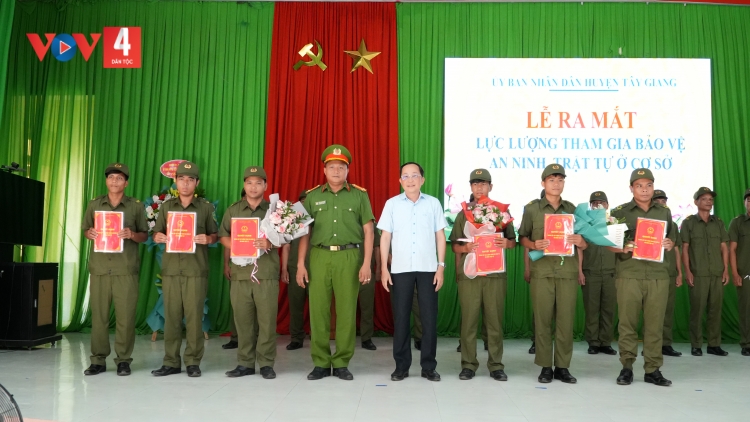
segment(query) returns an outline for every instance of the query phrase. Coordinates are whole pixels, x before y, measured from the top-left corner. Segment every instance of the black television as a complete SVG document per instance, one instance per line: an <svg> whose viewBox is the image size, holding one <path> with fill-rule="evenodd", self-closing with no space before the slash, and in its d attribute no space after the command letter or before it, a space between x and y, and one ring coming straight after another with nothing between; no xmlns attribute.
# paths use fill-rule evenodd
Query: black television
<svg viewBox="0 0 750 422"><path fill-rule="evenodd" d="M45 184L41 182L18 175L0 170L0 244L13 245L41 246L43 237L43 219Z"/></svg>

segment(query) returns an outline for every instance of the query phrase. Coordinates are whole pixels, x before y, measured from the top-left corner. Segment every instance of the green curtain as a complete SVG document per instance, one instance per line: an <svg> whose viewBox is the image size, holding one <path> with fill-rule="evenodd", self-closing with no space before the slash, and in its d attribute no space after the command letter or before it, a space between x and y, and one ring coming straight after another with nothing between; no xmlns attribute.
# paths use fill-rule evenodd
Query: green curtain
<svg viewBox="0 0 750 422"><path fill-rule="evenodd" d="M15 5L15 0L0 0L0 121L2 118L3 102L6 83L6 79L8 64L8 55Z"/></svg>
<svg viewBox="0 0 750 422"><path fill-rule="evenodd" d="M209 200L219 200L217 214L220 219L227 206L239 199L244 166L262 162L264 142L273 4L267 3L121 1L86 3L19 2L13 21L4 112L0 124L0 144L0 162L18 161L26 168L30 177L46 182L44 246L25 248L25 262L60 262L58 329L75 332L91 325L87 310L89 245L80 232L82 214L89 199L106 193L103 172L109 162L122 161L131 167L130 184L125 194L143 200L172 183L158 172L161 163L174 159L194 160L201 168L201 184ZM49 53L40 63L25 34L66 33L102 33L104 26L140 26L142 30L142 69L104 69L102 63L103 37L87 63L79 53L70 62L59 62ZM227 330L229 323L228 283L224 279L221 247L210 249L209 313L213 330ZM153 254L143 247L137 325L139 332L150 332L145 320L159 296L154 285L158 268Z"/></svg>
<svg viewBox="0 0 750 422"><path fill-rule="evenodd" d="M714 186L718 194L715 210L727 225L731 218L744 212L741 195L750 184L750 170L745 162L750 152L750 112L747 95L750 78L750 8L741 7L643 3L472 3L466 4L398 3L399 96L401 161L417 161L438 177L427 179L424 188L426 193L443 198L443 103L444 57L544 58L619 58L618 49L622 46L622 56L632 58L710 58L712 62L712 89ZM510 252L508 292L505 316L506 337L529 336L531 327L531 310L528 285L523 281L522 248ZM447 282L440 295L438 329L443 334L457 334L459 313L455 283ZM725 304L723 310L723 334L725 342L735 342L739 339L736 291L732 285L725 289ZM687 287L678 288L674 333L675 341L687 341L689 307ZM579 298L575 333L580 339L583 329L583 306ZM446 280L454 280L454 268L446 270ZM522 204L513 204L511 209L518 215ZM534 199L539 192L529 192L529 199Z"/></svg>

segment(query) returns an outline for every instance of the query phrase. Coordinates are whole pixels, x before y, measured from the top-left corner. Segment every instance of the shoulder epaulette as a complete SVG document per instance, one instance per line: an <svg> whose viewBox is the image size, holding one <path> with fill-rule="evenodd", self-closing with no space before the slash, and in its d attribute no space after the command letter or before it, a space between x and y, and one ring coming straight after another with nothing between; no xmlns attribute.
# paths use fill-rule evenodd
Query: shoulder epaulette
<svg viewBox="0 0 750 422"><path fill-rule="evenodd" d="M98 196L92 199L92 201L94 200L98 200L103 198L107 196L108 195L101 195L99 196Z"/></svg>
<svg viewBox="0 0 750 422"><path fill-rule="evenodd" d="M307 194L308 192L308 194L321 186L320 184L306 191Z"/></svg>
<svg viewBox="0 0 750 422"><path fill-rule="evenodd" d="M245 201L245 199L243 198L239 200L234 203L231 204L230 207L241 203L243 201Z"/></svg>
<svg viewBox="0 0 750 422"><path fill-rule="evenodd" d="M692 213L691 215L688 215L687 218L686 216L684 220L687 220L692 218L693 217Z"/></svg>
<svg viewBox="0 0 750 422"><path fill-rule="evenodd" d="M626 204L622 204L618 206L613 209L613 211L617 211L623 209L623 206Z"/></svg>
<svg viewBox="0 0 750 422"><path fill-rule="evenodd" d="M527 204L527 205L531 205L540 201L540 199L534 199Z"/></svg>
<svg viewBox="0 0 750 422"><path fill-rule="evenodd" d="M352 183L351 186L352 186L361 191L366 192L368 191L364 188Z"/></svg>

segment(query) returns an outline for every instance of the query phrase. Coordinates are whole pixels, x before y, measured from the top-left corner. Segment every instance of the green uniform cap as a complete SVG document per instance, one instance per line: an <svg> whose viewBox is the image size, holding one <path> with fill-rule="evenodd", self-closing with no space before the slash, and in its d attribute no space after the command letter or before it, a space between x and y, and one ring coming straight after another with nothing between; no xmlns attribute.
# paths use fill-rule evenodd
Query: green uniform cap
<svg viewBox="0 0 750 422"><path fill-rule="evenodd" d="M655 180L653 174L649 169L644 168L640 168L635 170L631 173L630 182L631 186L633 182L640 179L648 179L652 181L652 182Z"/></svg>
<svg viewBox="0 0 750 422"><path fill-rule="evenodd" d="M304 190L299 194L298 199L300 201L306 198L307 196L307 192L308 191Z"/></svg>
<svg viewBox="0 0 750 422"><path fill-rule="evenodd" d="M105 176L107 176L111 173L120 173L124 175L128 180L129 176L129 169L127 165L117 162L116 163L112 163L107 166L105 170Z"/></svg>
<svg viewBox="0 0 750 422"><path fill-rule="evenodd" d="M653 195L652 199L657 199L661 198L668 199L667 195L666 194L663 190L655 190Z"/></svg>
<svg viewBox="0 0 750 422"><path fill-rule="evenodd" d="M263 179L263 180L267 180L267 176L265 171L262 167L254 166L249 166L251 167L247 167L244 171L243 180L247 179L249 177L259 177Z"/></svg>
<svg viewBox="0 0 750 422"><path fill-rule="evenodd" d="M563 166L559 164L555 163L554 163L545 167L545 168L542 174L542 180L544 180L549 176L553 175L558 174L564 177L566 177L565 170Z"/></svg>
<svg viewBox="0 0 750 422"><path fill-rule="evenodd" d="M351 163L352 159L351 155L348 149L341 145L337 144L333 144L325 149L322 154L321 159L323 163L335 160L339 160L344 162L348 165Z"/></svg>
<svg viewBox="0 0 750 422"><path fill-rule="evenodd" d="M490 183L492 183L492 179L491 175L488 170L479 168L480 169L476 169L471 172L469 180L479 180L486 181Z"/></svg>
<svg viewBox="0 0 750 422"><path fill-rule="evenodd" d="M710 194L712 197L716 197L716 193L709 188L707 187L701 187L694 193L693 197L695 201L696 200L700 197L705 194Z"/></svg>
<svg viewBox="0 0 750 422"><path fill-rule="evenodd" d="M743 200L750 196L750 189L747 189L745 192L743 199Z"/></svg>
<svg viewBox="0 0 750 422"><path fill-rule="evenodd" d="M198 166L194 163L188 161L184 161L179 164L175 174L176 177L183 175L195 178L195 179L199 179L199 170Z"/></svg>
<svg viewBox="0 0 750 422"><path fill-rule="evenodd" d="M598 201L608 202L608 200L606 194L602 191L596 191L591 194L589 202Z"/></svg>

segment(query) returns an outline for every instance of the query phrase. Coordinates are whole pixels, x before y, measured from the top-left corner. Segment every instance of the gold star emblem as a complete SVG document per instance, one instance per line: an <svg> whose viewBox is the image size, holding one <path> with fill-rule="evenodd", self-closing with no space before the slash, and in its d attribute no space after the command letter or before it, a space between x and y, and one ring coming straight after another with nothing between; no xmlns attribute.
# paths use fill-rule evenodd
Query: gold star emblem
<svg viewBox="0 0 750 422"><path fill-rule="evenodd" d="M353 68L352 66L351 72L353 72L359 67L363 67L371 73L373 73L370 63L371 60L381 53L379 52L373 52L367 51L366 45L364 39L362 39L358 50L354 51L345 51L354 61Z"/></svg>

